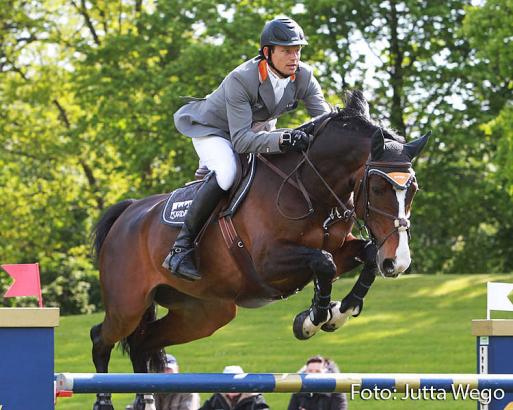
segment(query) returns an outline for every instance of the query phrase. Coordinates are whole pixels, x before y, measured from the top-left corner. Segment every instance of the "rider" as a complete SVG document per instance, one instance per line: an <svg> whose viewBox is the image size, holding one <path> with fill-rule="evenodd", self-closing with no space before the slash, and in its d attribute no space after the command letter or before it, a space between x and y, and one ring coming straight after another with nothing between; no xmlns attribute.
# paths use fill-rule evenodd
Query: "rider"
<svg viewBox="0 0 513 410"><path fill-rule="evenodd" d="M303 101L310 116L316 116L329 112L330 108L310 67L300 61L301 47L307 44L302 28L293 20L287 17L274 19L266 23L261 34L259 56L245 62L231 72L214 92L203 99L195 100L181 107L174 115L175 127L184 135L190 137L202 164L215 173L204 183L187 212L184 224L162 266L184 279L195 280L202 278L195 265L194 252L194 240L225 192L229 190L234 182L236 170L236 153L278 153L292 151L302 151L308 147L310 137L302 131L291 129L275 130L277 117L296 108L299 100Z"/></svg>

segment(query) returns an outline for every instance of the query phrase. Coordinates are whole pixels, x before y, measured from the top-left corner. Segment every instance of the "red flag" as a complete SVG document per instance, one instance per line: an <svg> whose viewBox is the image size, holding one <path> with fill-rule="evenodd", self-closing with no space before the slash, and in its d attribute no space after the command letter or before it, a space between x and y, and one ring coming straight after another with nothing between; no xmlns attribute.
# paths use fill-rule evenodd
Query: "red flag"
<svg viewBox="0 0 513 410"><path fill-rule="evenodd" d="M43 307L40 281L39 266L36 262L35 264L14 264L0 265L14 280L14 282L3 296L5 297L28 296L34 296L38 298L39 306Z"/></svg>

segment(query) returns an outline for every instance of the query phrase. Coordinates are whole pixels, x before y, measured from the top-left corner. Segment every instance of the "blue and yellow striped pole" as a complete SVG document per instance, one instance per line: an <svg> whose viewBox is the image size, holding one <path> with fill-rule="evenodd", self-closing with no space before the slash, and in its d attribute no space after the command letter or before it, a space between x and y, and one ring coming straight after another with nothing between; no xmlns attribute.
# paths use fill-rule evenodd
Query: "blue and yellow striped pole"
<svg viewBox="0 0 513 410"><path fill-rule="evenodd" d="M393 393L403 393L408 390L433 389L441 391L452 392L459 388L481 390L489 389L494 390L500 389L504 392L513 392L513 374L489 374L485 375L467 374L359 374L355 373L321 374L254 373L240 374L207 373L157 374L125 374L63 373L56 375L57 389L71 391L75 393L97 393L101 392L118 393L195 392L205 393L216 392L280 392L284 393L301 392L355 392L365 389L389 390Z"/></svg>

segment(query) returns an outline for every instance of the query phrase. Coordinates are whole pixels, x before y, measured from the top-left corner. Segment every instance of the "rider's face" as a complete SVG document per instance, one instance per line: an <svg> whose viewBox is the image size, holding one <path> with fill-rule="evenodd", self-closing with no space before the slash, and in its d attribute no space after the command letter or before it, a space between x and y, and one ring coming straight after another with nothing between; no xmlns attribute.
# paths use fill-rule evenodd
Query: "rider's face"
<svg viewBox="0 0 513 410"><path fill-rule="evenodd" d="M271 54L271 58L273 63L277 70L287 75L293 75L296 71L298 67L300 59L301 53L301 46L274 46L274 50Z"/></svg>

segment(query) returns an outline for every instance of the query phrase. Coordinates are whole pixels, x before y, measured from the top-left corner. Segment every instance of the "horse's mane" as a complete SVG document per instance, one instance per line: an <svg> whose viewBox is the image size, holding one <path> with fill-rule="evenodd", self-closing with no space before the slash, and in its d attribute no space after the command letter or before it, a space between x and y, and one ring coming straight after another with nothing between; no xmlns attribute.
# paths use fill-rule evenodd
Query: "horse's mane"
<svg viewBox="0 0 513 410"><path fill-rule="evenodd" d="M394 130L384 127L379 123L376 122L371 119L369 109L369 105L363 94L360 90L347 91L344 97L345 108L339 110L334 119L350 122L353 120L360 121L364 126L371 127L380 127L383 131L385 138L387 138L404 144L406 142L404 138L396 133Z"/></svg>

